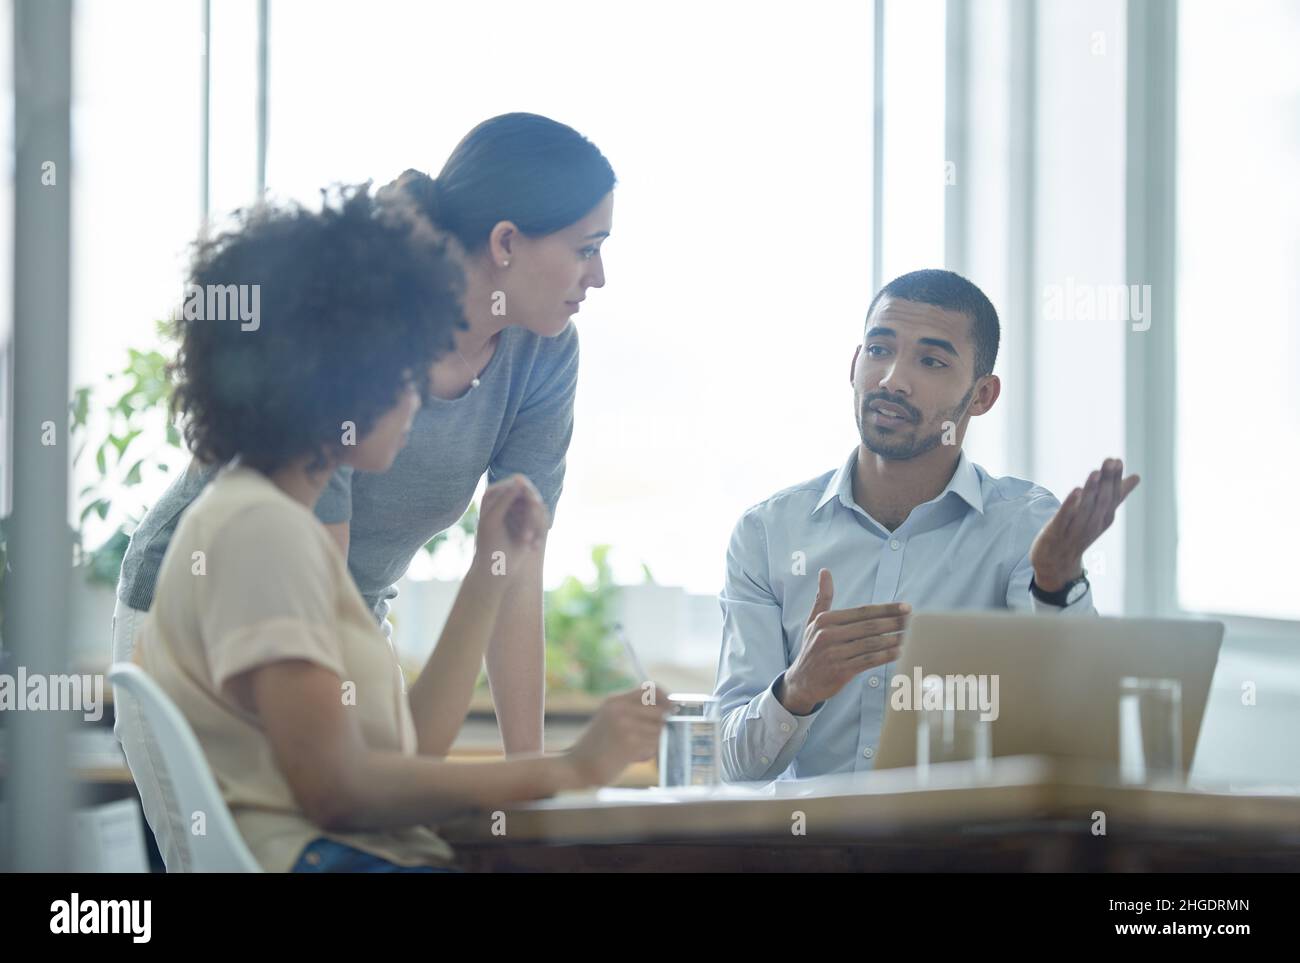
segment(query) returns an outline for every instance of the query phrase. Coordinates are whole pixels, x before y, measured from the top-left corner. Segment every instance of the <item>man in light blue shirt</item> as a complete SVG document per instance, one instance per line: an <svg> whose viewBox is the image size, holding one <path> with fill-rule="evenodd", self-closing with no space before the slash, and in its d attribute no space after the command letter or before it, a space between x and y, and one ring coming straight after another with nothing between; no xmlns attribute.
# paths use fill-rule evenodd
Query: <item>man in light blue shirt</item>
<svg viewBox="0 0 1300 963"><path fill-rule="evenodd" d="M715 693L721 699L723 771L727 780L770 780L872 769L891 678L910 610L1007 609L1077 615L1096 615L1082 564L1083 553L1112 522L1115 510L1139 480L1123 476L1122 461L1110 458L1062 503L1043 487L1014 477L995 478L967 458L961 446L970 418L988 412L999 397L1000 381L993 373L1000 331L996 310L977 286L950 271L926 270L904 275L882 288L868 310L864 341L854 352L850 374L860 443L840 468L777 493L744 513L731 536L721 603L725 625Z"/></svg>

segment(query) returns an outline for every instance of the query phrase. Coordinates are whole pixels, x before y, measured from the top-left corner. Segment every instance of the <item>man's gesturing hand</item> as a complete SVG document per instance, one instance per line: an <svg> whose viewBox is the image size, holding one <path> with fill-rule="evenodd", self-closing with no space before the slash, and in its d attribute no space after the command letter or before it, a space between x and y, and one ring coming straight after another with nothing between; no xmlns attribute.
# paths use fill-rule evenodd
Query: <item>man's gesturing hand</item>
<svg viewBox="0 0 1300 963"><path fill-rule="evenodd" d="M833 585L830 571L822 568L819 572L818 592L806 625L800 650L775 694L782 705L796 715L808 715L818 703L835 696L858 673L898 659L910 606L906 603L884 603L832 611Z"/></svg>
<svg viewBox="0 0 1300 963"><path fill-rule="evenodd" d="M1121 459L1106 459L1100 470L1092 472L1083 488L1075 488L1034 540L1030 552L1030 561L1034 570L1034 581L1043 591L1055 592L1083 572L1083 554L1113 522L1116 509L1140 481L1138 475L1123 476L1123 464Z"/></svg>

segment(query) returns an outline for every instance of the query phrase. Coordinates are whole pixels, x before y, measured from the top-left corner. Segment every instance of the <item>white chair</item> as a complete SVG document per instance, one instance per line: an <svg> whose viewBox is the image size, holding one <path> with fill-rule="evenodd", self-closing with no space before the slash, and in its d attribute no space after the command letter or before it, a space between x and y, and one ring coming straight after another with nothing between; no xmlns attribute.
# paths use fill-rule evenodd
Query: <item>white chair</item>
<svg viewBox="0 0 1300 963"><path fill-rule="evenodd" d="M114 699L130 698L135 700L162 753L163 762L174 788L180 813L205 813L205 834L197 835L189 831L181 833L182 845L187 849L192 872L261 872L261 868L252 855L239 832L215 781L192 729L177 707L152 678L139 667L130 663L114 663L107 676L114 687Z"/></svg>

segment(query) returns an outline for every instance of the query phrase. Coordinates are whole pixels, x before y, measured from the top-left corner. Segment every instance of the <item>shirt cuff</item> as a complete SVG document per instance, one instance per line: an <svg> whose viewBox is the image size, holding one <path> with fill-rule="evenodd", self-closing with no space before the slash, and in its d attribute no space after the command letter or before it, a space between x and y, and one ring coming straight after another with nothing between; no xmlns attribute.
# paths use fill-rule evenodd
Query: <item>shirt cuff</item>
<svg viewBox="0 0 1300 963"><path fill-rule="evenodd" d="M782 704L774 692L784 676L783 671L768 688L751 703L750 717L760 722L763 735L761 743L765 755L774 760L792 739L803 737L826 703L819 702L808 715L795 715Z"/></svg>

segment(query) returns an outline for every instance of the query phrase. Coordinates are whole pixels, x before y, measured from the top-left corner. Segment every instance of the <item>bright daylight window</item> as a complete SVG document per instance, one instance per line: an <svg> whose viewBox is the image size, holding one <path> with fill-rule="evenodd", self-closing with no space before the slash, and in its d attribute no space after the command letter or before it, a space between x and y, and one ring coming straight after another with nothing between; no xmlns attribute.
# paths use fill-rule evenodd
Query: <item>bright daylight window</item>
<svg viewBox="0 0 1300 963"><path fill-rule="evenodd" d="M275 194L310 200L330 180L389 179L411 166L435 173L457 140L478 121L518 109L546 114L585 133L609 157L619 178L612 235L604 247L607 285L592 295L576 320L582 337L582 369L565 492L547 550L547 584L588 569L591 545L610 543L616 579L639 582L644 561L658 582L714 594L721 584L727 538L741 510L773 492L838 465L856 440L846 373L869 295L871 201L871 4L861 3L666 2L643 6L644 16L612 16L603 3L368 4L360 24L351 4L279 0L271 5L268 186Z"/></svg>
<svg viewBox="0 0 1300 963"><path fill-rule="evenodd" d="M1295 590L1295 545L1300 532L1295 506L1300 464L1300 383L1294 372L1300 349L1300 127L1293 121L1300 110L1300 6L1285 0L1261 0L1244 17L1238 8L1206 3L1179 4L1177 309L1178 313L1178 595L1183 609L1286 619L1300 619L1300 595Z"/></svg>

